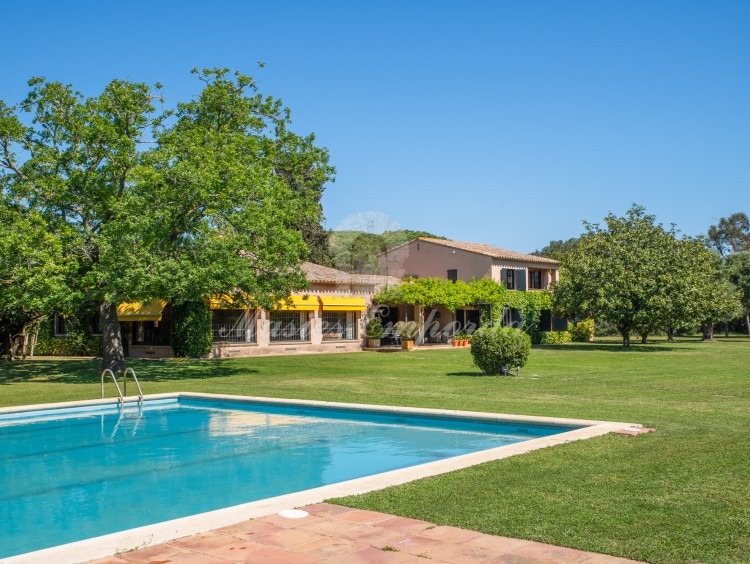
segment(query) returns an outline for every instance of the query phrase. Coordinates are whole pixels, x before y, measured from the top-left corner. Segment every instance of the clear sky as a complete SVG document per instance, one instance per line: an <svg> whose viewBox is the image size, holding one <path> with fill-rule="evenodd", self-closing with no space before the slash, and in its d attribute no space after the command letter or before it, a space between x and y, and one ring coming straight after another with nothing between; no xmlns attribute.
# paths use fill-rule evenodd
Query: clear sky
<svg viewBox="0 0 750 564"><path fill-rule="evenodd" d="M263 92L282 98L293 111L293 129L301 135L314 131L339 172L323 199L328 227L335 227L357 212L382 212L403 228L422 229L455 239L526 251L582 233L581 220L600 221L610 210L621 216L634 201L644 206L664 224L675 223L685 234L701 234L721 217L740 210L750 213L750 0L517 1L231 1L60 1L2 0L3 59L0 98L11 104L25 96L27 78L37 75L70 83L87 95L96 95L111 78L164 83L167 96L178 101L197 94L199 85L189 72L192 67L229 67L256 76Z"/></svg>

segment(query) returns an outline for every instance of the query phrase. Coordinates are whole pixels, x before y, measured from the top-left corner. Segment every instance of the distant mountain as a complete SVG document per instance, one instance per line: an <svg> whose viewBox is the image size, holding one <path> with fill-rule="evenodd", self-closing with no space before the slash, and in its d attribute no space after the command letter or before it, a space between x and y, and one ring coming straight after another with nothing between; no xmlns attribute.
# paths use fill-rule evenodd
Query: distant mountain
<svg viewBox="0 0 750 564"><path fill-rule="evenodd" d="M362 231L347 230L331 231L328 238L329 252L333 259L334 266L338 269L351 273L366 274L379 274L379 254L387 250L419 237L426 237L444 239L446 238L426 232L403 229L399 230L387 231L381 234L375 234Z"/></svg>

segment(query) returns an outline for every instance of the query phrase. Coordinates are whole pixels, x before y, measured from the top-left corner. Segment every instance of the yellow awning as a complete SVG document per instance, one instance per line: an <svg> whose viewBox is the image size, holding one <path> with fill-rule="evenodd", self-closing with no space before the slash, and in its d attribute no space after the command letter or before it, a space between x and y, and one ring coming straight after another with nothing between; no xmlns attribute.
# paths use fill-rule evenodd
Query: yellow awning
<svg viewBox="0 0 750 564"><path fill-rule="evenodd" d="M304 296L302 295L291 295L287 303L283 301L280 303L278 309L284 311L315 311L319 309L319 303L316 297L311 295Z"/></svg>
<svg viewBox="0 0 750 564"><path fill-rule="evenodd" d="M244 310L248 308L238 306L234 306L234 300L230 296L225 294L216 295L208 300L209 309L214 310Z"/></svg>
<svg viewBox="0 0 750 564"><path fill-rule="evenodd" d="M366 311L367 307L364 298L356 297L342 297L320 296L324 311Z"/></svg>
<svg viewBox="0 0 750 564"><path fill-rule="evenodd" d="M122 322L143 321L157 321L161 320L163 310L167 303L166 301L159 299L155 299L145 302L128 302L122 303L117 306L117 310L118 320Z"/></svg>

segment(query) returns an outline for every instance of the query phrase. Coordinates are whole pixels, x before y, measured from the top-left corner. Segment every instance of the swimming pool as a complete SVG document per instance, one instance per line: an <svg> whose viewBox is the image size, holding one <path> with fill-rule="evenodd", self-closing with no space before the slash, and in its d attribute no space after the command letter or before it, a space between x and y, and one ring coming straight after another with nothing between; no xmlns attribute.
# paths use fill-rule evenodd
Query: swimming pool
<svg viewBox="0 0 750 564"><path fill-rule="evenodd" d="M7 557L90 538L231 507L413 467L422 467L468 455L565 435L590 427L592 422L534 421L452 413L327 404L319 402L293 402L186 394L177 394L146 399L142 408L130 403L120 410L115 402L70 405L62 408L15 410L0 414L0 483L7 485L0 494L0 557Z"/></svg>

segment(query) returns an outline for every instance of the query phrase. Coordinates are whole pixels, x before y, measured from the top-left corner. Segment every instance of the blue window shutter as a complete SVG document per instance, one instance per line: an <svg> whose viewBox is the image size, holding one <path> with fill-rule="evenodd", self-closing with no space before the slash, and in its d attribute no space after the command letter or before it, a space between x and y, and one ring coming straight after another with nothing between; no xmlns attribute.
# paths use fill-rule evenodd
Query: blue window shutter
<svg viewBox="0 0 750 564"><path fill-rule="evenodd" d="M525 291L527 288L527 270L515 270L515 282L517 290Z"/></svg>
<svg viewBox="0 0 750 564"><path fill-rule="evenodd" d="M501 284L506 287L507 287L507 270L506 268L502 268L501 271Z"/></svg>

